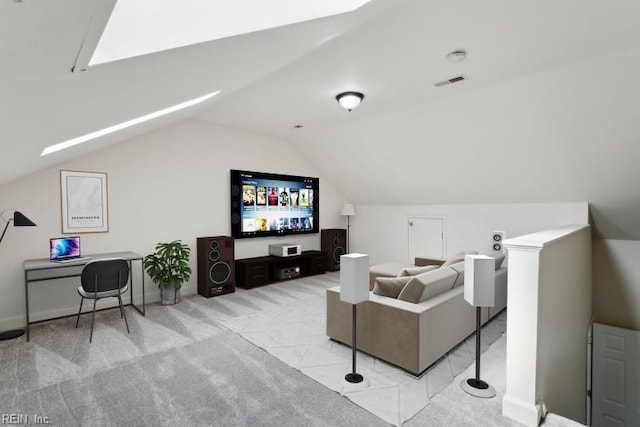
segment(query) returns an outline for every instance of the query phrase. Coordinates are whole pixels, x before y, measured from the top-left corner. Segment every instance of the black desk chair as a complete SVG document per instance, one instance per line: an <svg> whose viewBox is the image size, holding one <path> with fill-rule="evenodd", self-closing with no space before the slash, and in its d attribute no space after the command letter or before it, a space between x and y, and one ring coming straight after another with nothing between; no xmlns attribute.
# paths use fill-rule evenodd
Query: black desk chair
<svg viewBox="0 0 640 427"><path fill-rule="evenodd" d="M91 261L84 266L81 275L81 285L78 289L78 292L81 297L81 302L76 323L77 329L83 303L85 298L94 300L91 325L90 343L92 339L94 324L96 304L97 300L102 298L115 297L118 299L120 308L121 318L124 318L128 334L129 328L123 308L121 294L127 291L128 287L129 273L129 264L123 259L106 259Z"/></svg>

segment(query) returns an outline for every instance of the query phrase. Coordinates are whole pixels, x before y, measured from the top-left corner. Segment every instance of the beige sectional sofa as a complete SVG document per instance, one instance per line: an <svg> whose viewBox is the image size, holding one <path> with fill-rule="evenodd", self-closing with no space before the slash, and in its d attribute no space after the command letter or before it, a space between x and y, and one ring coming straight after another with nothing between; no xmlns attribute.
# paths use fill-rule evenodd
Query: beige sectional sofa
<svg viewBox="0 0 640 427"><path fill-rule="evenodd" d="M357 345L358 349L402 368L413 375L419 375L441 357L475 331L476 309L464 300L464 260L436 266L414 276L394 277L387 273L387 277L373 276L374 285L368 300L357 305ZM331 339L350 345L352 309L350 304L340 301L340 286L327 289L327 334ZM501 266L502 260L498 259L496 265L496 297L495 306L489 309L483 308L483 323L506 307L507 291L507 269ZM406 274L405 267L399 266L398 274ZM371 269L376 272L376 265Z"/></svg>

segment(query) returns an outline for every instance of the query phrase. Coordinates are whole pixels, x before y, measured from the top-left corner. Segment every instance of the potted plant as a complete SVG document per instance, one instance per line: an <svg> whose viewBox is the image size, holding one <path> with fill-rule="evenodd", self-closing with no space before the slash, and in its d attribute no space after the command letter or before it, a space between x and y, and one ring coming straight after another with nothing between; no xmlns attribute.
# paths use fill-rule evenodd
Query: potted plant
<svg viewBox="0 0 640 427"><path fill-rule="evenodd" d="M183 283L189 280L191 273L191 269L189 265L190 247L179 239L168 243L158 243L155 247L155 252L144 257L144 266L146 271L154 283L158 284L161 292L161 305L167 305L175 304L179 301L180 295L180 289Z"/></svg>

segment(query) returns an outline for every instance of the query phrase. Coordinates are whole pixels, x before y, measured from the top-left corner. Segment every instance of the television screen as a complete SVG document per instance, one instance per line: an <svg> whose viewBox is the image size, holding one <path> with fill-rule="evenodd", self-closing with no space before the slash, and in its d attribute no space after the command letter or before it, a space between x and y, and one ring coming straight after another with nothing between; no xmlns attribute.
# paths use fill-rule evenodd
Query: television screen
<svg viewBox="0 0 640 427"><path fill-rule="evenodd" d="M231 221L232 237L239 238L314 233L319 233L319 178L258 172L231 170Z"/></svg>

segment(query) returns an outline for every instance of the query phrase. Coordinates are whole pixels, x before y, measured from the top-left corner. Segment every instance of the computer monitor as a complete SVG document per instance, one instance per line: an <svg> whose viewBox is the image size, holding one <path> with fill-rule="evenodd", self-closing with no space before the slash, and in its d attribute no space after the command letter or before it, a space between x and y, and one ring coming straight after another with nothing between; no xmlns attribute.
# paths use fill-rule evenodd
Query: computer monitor
<svg viewBox="0 0 640 427"><path fill-rule="evenodd" d="M50 251L50 261L56 261L81 257L80 242L80 236L74 236L72 237L65 237L51 238L49 247Z"/></svg>

